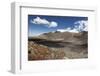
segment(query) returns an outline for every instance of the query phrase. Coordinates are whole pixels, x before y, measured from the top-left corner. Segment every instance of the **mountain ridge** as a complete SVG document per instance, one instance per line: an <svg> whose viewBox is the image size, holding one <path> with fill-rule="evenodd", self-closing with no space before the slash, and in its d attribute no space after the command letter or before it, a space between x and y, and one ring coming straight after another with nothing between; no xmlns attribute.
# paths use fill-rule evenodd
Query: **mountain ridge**
<svg viewBox="0 0 100 76"><path fill-rule="evenodd" d="M43 51L43 49L50 52L48 56L49 56L48 59L53 59L51 58L56 59L60 59L58 58L64 59L68 59L83 58L87 58L88 56L88 49L87 51L88 47L88 32L84 31L78 33L66 32L62 32L54 31L56 32L52 32L44 33L36 37L29 37L28 40L29 44L32 43L33 45L32 44L30 48L30 44L29 46L29 50L31 48L34 48L30 51L34 52L35 50L33 49L37 48L38 53L42 54L44 55L42 56L44 56L43 58L41 55L41 58L39 55L35 57L37 58L35 59L39 58L40 59L42 58L44 61L46 57L45 58L46 53L45 56L44 53L42 53ZM60 57L60 52L62 52L62 54ZM52 58L52 54L53 52L54 56ZM30 54L28 55L33 57L32 55ZM57 58L56 56L57 54ZM42 49L39 49L40 48Z"/></svg>

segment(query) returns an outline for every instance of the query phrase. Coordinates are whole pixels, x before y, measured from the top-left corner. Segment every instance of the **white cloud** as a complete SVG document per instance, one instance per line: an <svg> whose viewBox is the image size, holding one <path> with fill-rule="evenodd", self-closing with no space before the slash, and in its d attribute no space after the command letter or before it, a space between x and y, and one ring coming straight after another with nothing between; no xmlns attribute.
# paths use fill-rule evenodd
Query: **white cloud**
<svg viewBox="0 0 100 76"><path fill-rule="evenodd" d="M78 33L79 31L77 29L73 29L68 32L71 32Z"/></svg>
<svg viewBox="0 0 100 76"><path fill-rule="evenodd" d="M57 27L58 25L58 23L53 21L51 23L50 21L49 27Z"/></svg>
<svg viewBox="0 0 100 76"><path fill-rule="evenodd" d="M39 17L37 17L31 21L32 23L37 24L49 24L49 21L45 20L47 19L42 19Z"/></svg>
<svg viewBox="0 0 100 76"><path fill-rule="evenodd" d="M71 29L72 28L67 28L65 29L57 29L57 31L64 32L70 31Z"/></svg>
<svg viewBox="0 0 100 76"><path fill-rule="evenodd" d="M57 31L64 32L72 32L77 33L83 31L88 31L88 21L86 20L79 20L81 21L76 21L74 24L75 27L73 28L67 27L69 28L61 29L57 29Z"/></svg>
<svg viewBox="0 0 100 76"><path fill-rule="evenodd" d="M51 21L51 22L45 19L39 18L41 17L37 17L34 19L30 21L34 24L39 24L49 27L57 27L58 25L58 23L54 21Z"/></svg>
<svg viewBox="0 0 100 76"><path fill-rule="evenodd" d="M82 21L77 21L73 24L75 24L75 28L79 31L81 32L82 31L88 31L88 21L86 20L80 20Z"/></svg>
<svg viewBox="0 0 100 76"><path fill-rule="evenodd" d="M72 32L77 33L79 32L75 29L72 29L68 27L69 28L63 29L57 29L57 31L64 32Z"/></svg>

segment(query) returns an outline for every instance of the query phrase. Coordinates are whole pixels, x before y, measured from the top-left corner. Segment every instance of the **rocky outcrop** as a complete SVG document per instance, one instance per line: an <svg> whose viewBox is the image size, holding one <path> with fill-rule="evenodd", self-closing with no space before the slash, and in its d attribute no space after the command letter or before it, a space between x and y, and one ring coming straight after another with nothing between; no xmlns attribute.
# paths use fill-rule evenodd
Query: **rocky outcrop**
<svg viewBox="0 0 100 76"><path fill-rule="evenodd" d="M31 41L29 41L28 44L28 60L43 60L56 59L63 59L65 56L65 52L61 50L57 51L51 49L46 46L37 44L35 42Z"/></svg>

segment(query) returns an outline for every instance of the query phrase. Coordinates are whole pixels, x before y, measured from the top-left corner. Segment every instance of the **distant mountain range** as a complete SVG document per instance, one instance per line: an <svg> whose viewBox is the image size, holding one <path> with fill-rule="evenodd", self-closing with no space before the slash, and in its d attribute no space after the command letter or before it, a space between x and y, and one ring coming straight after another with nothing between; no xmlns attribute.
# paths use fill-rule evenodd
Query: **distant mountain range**
<svg viewBox="0 0 100 76"><path fill-rule="evenodd" d="M49 40L57 41L70 42L76 44L86 44L87 42L88 32L84 31L78 33L70 32L64 32L56 31L54 32L44 33L36 37L39 38Z"/></svg>
<svg viewBox="0 0 100 76"><path fill-rule="evenodd" d="M31 46L29 45L29 49L31 49L32 46L33 48L34 49L30 51L34 52L36 47L38 52L38 49L40 54L44 49L45 49L52 52L52 53L57 52L61 52L65 53L63 55L65 56L61 57L63 56L59 57L63 59L63 58L67 59L65 58L69 59L82 58L87 58L88 56L88 49L87 51L88 47L88 33L87 31L77 32L79 33L70 32L66 32L54 31L56 32L52 32L44 33L36 37L29 37L28 40L29 44L31 44L31 42L33 42ZM57 53L55 53L55 56L59 54ZM52 57L51 57L48 59L52 59ZM31 55L33 56L33 54L28 54ZM45 54L44 57L43 59L45 59ZM54 60L56 57L53 57ZM52 54L49 55L52 56ZM58 57L57 57L58 59L60 58ZM41 49L39 49L40 47ZM43 50L41 50L42 48Z"/></svg>

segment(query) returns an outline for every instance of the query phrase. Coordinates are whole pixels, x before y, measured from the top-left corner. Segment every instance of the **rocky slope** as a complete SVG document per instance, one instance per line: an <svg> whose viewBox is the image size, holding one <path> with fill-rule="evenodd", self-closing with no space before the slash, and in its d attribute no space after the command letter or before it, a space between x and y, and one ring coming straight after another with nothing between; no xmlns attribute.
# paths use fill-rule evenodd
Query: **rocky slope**
<svg viewBox="0 0 100 76"><path fill-rule="evenodd" d="M28 59L31 60L40 60L55 59L70 59L83 58L87 58L88 56L88 49L87 51L88 45L87 47L88 43L88 32L81 32L77 33L67 32L61 32L57 31L55 32L51 32L42 34L36 37L32 37L28 39Z"/></svg>

